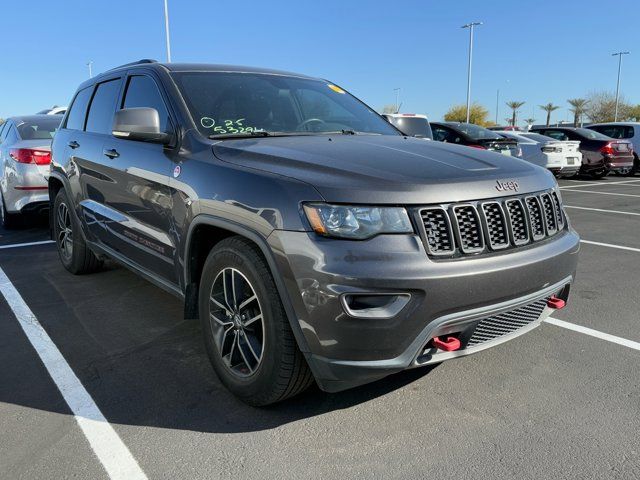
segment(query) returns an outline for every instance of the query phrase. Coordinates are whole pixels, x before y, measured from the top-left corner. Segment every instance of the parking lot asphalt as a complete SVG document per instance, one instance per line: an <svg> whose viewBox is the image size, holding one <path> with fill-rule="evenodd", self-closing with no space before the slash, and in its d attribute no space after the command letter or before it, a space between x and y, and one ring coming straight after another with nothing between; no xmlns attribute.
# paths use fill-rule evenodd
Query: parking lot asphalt
<svg viewBox="0 0 640 480"><path fill-rule="evenodd" d="M460 477L465 478L640 478L640 376L638 372L639 350L549 324L493 349L431 368L403 372L370 385L337 394L324 394L316 388L283 403L262 410L245 406L224 390L208 363L197 323L183 320L181 302L126 270L109 262L102 272L76 278L61 267L53 243L0 249L0 266L148 478L307 478L311 479ZM640 186L640 176L560 181L563 199L574 227L588 243L582 245L579 270L569 304L556 318L640 343L640 305L638 289L640 274L640 214ZM109 478L4 298L0 295L0 478ZM34 223L14 231L0 231L0 246L47 240L46 222Z"/></svg>

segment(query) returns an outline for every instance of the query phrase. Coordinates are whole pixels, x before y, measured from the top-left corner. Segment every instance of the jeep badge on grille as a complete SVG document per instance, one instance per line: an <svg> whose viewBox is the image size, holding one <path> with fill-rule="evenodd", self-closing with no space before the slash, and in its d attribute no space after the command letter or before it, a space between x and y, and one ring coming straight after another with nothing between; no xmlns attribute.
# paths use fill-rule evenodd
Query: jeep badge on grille
<svg viewBox="0 0 640 480"><path fill-rule="evenodd" d="M498 180L497 179L495 188L499 191L507 191L511 190L512 191L517 192L519 188L519 184L515 181L502 181Z"/></svg>

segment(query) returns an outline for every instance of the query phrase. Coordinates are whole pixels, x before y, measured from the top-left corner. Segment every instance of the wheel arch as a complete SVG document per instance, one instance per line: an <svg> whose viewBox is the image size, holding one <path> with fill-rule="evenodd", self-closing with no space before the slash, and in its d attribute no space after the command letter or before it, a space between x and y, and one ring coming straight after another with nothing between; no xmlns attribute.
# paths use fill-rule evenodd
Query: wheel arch
<svg viewBox="0 0 640 480"><path fill-rule="evenodd" d="M281 274L277 267L275 258L266 238L259 233L245 226L229 220L205 214L201 214L195 217L191 223L186 237L183 273L185 288L185 318L198 318L198 299L199 283L203 265L210 251L219 241L232 236L241 236L256 246L264 258L271 273L291 327L301 352L310 352L308 347Z"/></svg>

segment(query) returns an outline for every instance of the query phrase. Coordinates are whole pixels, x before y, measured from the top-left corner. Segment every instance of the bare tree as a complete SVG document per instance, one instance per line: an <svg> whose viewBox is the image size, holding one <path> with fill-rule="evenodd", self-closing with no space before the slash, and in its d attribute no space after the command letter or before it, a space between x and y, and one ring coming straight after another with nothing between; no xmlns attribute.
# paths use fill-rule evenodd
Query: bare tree
<svg viewBox="0 0 640 480"><path fill-rule="evenodd" d="M613 121L615 117L615 93L604 91L593 91L588 94L588 98L589 104L586 110L587 115L591 121L596 123ZM618 119L623 121L629 119L632 113L633 108L626 100L622 94L619 98Z"/></svg>
<svg viewBox="0 0 640 480"><path fill-rule="evenodd" d="M388 104L383 107L382 112L384 114L391 114L396 113L396 105L394 104Z"/></svg>
<svg viewBox="0 0 640 480"><path fill-rule="evenodd" d="M551 102L549 103L545 105L540 105L540 108L546 112L547 113L546 120L546 126L550 126L551 113L561 107L553 105Z"/></svg>
<svg viewBox="0 0 640 480"><path fill-rule="evenodd" d="M569 110L574 113L574 126L577 127L582 125L582 116L586 113L587 105L589 104L589 100L582 98L576 98L572 99L568 99L567 102L573 107Z"/></svg>
<svg viewBox="0 0 640 480"><path fill-rule="evenodd" d="M511 125L514 126L516 125L517 117L517 113L518 109L524 105L526 103L523 101L508 101L510 102L506 102L506 104L512 111L512 116L510 122Z"/></svg>

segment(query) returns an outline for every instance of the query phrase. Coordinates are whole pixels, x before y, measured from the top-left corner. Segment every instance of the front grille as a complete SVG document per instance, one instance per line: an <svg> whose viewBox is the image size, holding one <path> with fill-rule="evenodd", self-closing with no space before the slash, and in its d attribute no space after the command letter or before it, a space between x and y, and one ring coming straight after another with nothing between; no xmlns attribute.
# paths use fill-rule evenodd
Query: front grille
<svg viewBox="0 0 640 480"><path fill-rule="evenodd" d="M529 325L539 319L547 303L547 299L544 298L513 310L489 317L481 320L476 326L474 331L466 345L466 348L477 346L515 332Z"/></svg>
<svg viewBox="0 0 640 480"><path fill-rule="evenodd" d="M556 234L564 228L566 223L559 196L553 191L535 195L457 204L449 204L425 207L419 210L426 250L429 256L441 258L455 258L460 256L485 253L522 246L545 239Z"/></svg>

